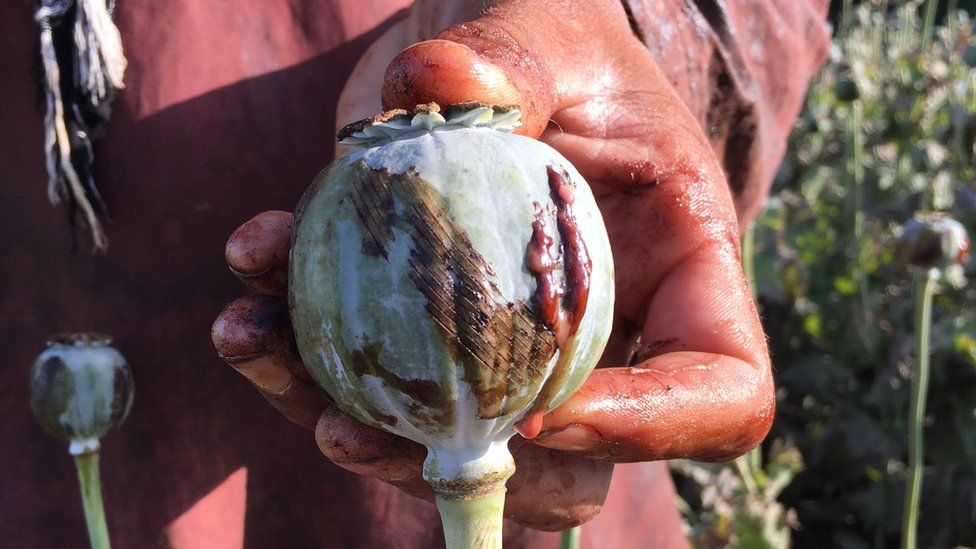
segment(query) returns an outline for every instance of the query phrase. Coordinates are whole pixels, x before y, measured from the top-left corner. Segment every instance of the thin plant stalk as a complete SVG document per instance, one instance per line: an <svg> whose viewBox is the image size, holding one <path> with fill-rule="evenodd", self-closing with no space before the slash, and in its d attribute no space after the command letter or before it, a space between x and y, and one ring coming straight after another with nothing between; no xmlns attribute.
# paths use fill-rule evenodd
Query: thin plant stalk
<svg viewBox="0 0 976 549"><path fill-rule="evenodd" d="M848 137L851 149L850 166L853 183L852 196L853 224L855 238L859 244L863 236L863 208L864 150L862 124L863 120L862 107L859 100L855 100L851 105L850 115L848 121Z"/></svg>
<svg viewBox="0 0 976 549"><path fill-rule="evenodd" d="M582 526L576 526L576 527L563 531L561 535L559 549L580 549L581 530Z"/></svg>
<svg viewBox="0 0 976 549"><path fill-rule="evenodd" d="M921 41L921 48L924 53L931 43L933 28L938 5L939 4L938 0L927 0L925 9Z"/></svg>
<svg viewBox="0 0 976 549"><path fill-rule="evenodd" d="M741 252L743 272L754 301L757 296L755 269L755 226L753 222L745 231L742 238ZM755 492L757 488L755 481L756 472L762 469L762 453L761 446L757 446L745 455L736 459L735 465L739 473L750 492Z"/></svg>
<svg viewBox="0 0 976 549"><path fill-rule="evenodd" d="M955 42L958 35L958 15L957 11L958 7L958 0L949 0L946 13L946 26L950 31L951 41Z"/></svg>
<svg viewBox="0 0 976 549"><path fill-rule="evenodd" d="M733 460L733 464L737 472L741 478L748 492L752 494L758 494L758 489L751 466L750 459L750 453L758 450L758 447L749 453L740 456Z"/></svg>
<svg viewBox="0 0 976 549"><path fill-rule="evenodd" d="M749 451L746 455L746 458L751 472L756 476L758 471L762 471L762 447L761 445Z"/></svg>
<svg viewBox="0 0 976 549"><path fill-rule="evenodd" d="M853 0L844 0L842 5L840 27L838 34L840 36L845 36L849 33L852 22L854 6L853 5Z"/></svg>
<svg viewBox="0 0 976 549"><path fill-rule="evenodd" d="M755 240L755 226L753 222L745 231L742 238L741 252L743 272L754 300L757 294L756 289L754 258Z"/></svg>
<svg viewBox="0 0 976 549"><path fill-rule="evenodd" d="M102 498L99 468L99 451L95 451L83 453L75 456L75 460L81 491L82 500L90 542L92 549L110 549L110 543Z"/></svg>
<svg viewBox="0 0 976 549"><path fill-rule="evenodd" d="M676 494L675 497L675 501L679 511L686 523L690 525L695 523L698 518L697 514L691 507L684 498Z"/></svg>
<svg viewBox="0 0 976 549"><path fill-rule="evenodd" d="M874 46L874 59L883 59L886 54L886 46L888 42L888 23L889 0L881 0L877 9L882 16L880 23L876 26L875 30L876 36Z"/></svg>
<svg viewBox="0 0 976 549"><path fill-rule="evenodd" d="M915 320L916 370L913 377L909 414L908 465L908 480L906 484L905 502L902 526L902 549L916 549L917 528L924 462L923 433L927 391L929 376L929 351L933 296L936 270L930 269L916 274L915 287Z"/></svg>
<svg viewBox="0 0 976 549"><path fill-rule="evenodd" d="M863 121L862 106L860 100L855 100L851 103L846 129L849 154L849 160L848 164L852 182L850 207L852 211L853 223L853 237L855 241L855 255L857 259L854 265L855 273L864 321L869 326L874 325L873 314L868 299L868 287L867 276L863 265L864 257L864 218L863 205L864 183L864 135L862 127Z"/></svg>
<svg viewBox="0 0 976 549"><path fill-rule="evenodd" d="M969 105L976 105L976 71L970 71L969 80Z"/></svg>
<svg viewBox="0 0 976 549"><path fill-rule="evenodd" d="M909 3L902 6L899 16L899 39L900 53L905 54L910 50L915 31L914 21L917 19L917 11L914 5ZM908 71L907 67L903 66L901 71L903 79L907 79Z"/></svg>

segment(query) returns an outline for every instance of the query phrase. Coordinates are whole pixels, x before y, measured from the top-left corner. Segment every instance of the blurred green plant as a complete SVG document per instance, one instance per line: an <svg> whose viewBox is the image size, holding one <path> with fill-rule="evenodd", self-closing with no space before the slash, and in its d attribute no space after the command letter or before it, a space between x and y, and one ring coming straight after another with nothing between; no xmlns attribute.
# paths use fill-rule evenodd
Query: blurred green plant
<svg viewBox="0 0 976 549"><path fill-rule="evenodd" d="M726 465L674 464L692 540L699 547L889 547L898 545L906 477L909 395L915 364L913 321L915 309L911 275L896 260L893 247L902 224L920 210L946 211L974 234L976 218L976 54L969 15L950 6L942 24L935 24L936 1L890 2L876 0L846 5L827 66L813 83L769 201L754 225L754 278L777 372L779 410L773 432L764 445L766 460L757 454ZM921 547L947 547L976 544L976 289L966 283L976 272L972 256L966 263L945 268L937 279L931 335L931 381L924 433L926 451L918 537ZM784 484L766 492L757 480L768 473L785 448L798 452Z"/></svg>

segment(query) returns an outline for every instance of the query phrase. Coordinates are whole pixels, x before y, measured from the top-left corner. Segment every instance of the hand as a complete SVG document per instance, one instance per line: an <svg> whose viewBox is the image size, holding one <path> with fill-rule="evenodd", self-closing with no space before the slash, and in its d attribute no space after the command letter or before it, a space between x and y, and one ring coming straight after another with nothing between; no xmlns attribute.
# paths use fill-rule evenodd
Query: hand
<svg viewBox="0 0 976 549"><path fill-rule="evenodd" d="M428 4L419 1L409 20L391 30L362 58L347 86L339 106L344 123L379 111L367 91L381 89L384 108L408 108L431 100L443 104L472 100L493 104L519 104L524 112L522 133L543 139L569 159L589 182L606 221L615 260L617 292L613 335L598 369L569 401L546 416L543 433L531 443L515 442L517 472L510 483L506 515L531 528L560 529L592 518L602 502L614 463L683 457L725 461L752 448L765 436L773 418L774 398L769 359L761 326L741 268L734 205L718 162L696 121L676 96L647 49L634 38L618 1L600 0L585 3L532 0L495 1L482 15L467 9L485 2L459 2L439 20L423 16ZM352 421L318 395L296 355L282 297L252 296L231 304L213 326L217 351L250 379L287 416L310 427L322 409L315 435L324 454L349 470L378 476L416 495L430 497L419 476L423 447ZM289 241L287 212L267 212L246 223L232 236L227 249L227 262L250 287L270 295L283 293ZM430 29L465 20L431 40L413 45L385 64L404 45L431 35ZM550 494L544 486L561 474L574 481L568 490L556 484Z"/></svg>

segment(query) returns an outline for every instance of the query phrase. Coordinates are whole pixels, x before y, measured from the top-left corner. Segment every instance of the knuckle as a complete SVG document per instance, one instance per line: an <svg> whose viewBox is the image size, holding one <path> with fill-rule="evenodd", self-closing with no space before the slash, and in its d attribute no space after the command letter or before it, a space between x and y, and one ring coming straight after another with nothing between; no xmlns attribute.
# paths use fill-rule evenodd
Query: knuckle
<svg viewBox="0 0 976 549"><path fill-rule="evenodd" d="M287 287L287 273L282 269L275 268L267 270L255 275L244 275L235 271L234 273L244 284L249 289L262 294L273 295L282 295Z"/></svg>
<svg viewBox="0 0 976 549"><path fill-rule="evenodd" d="M314 429L323 409L327 404L323 397L317 395L300 383L293 383L284 391L280 394L274 394L262 391L261 395L289 420L298 425L310 429Z"/></svg>

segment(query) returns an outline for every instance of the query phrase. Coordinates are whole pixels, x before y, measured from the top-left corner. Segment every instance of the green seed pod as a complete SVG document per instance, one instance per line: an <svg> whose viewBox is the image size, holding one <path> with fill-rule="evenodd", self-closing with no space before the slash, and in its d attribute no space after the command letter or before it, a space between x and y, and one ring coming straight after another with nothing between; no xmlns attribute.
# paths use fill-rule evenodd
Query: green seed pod
<svg viewBox="0 0 976 549"><path fill-rule="evenodd" d="M844 102L852 102L860 98L860 91L856 82L852 79L848 77L841 77L836 82L834 86L834 92L838 100Z"/></svg>
<svg viewBox="0 0 976 549"><path fill-rule="evenodd" d="M36 417L44 429L53 435L70 441L69 453L77 455L98 450L100 438L123 422L129 413L133 399L133 382L129 366L121 354L111 344L110 338L99 333L56 334L47 341L45 350L39 355L31 370L30 385L31 406Z"/></svg>
<svg viewBox="0 0 976 549"><path fill-rule="evenodd" d="M301 356L312 375L342 409L362 422L419 442L429 448L423 474L434 490L442 516L449 547L494 547L499 543L504 482L514 469L507 443L517 430L530 439L539 433L542 415L565 400L583 383L601 355L610 333L614 293L610 246L602 218L586 182L566 159L540 141L510 133L517 125L518 111L475 105L448 106L442 114L435 104L410 113L396 110L349 126L339 133L343 143L363 148L337 160L321 173L296 210L289 274L290 309Z"/></svg>
<svg viewBox="0 0 976 549"><path fill-rule="evenodd" d="M904 224L897 245L896 253L899 260L903 263L922 268L943 268L951 264L963 261L969 250L969 241L967 233L963 225L944 214L936 212L921 212Z"/></svg>

